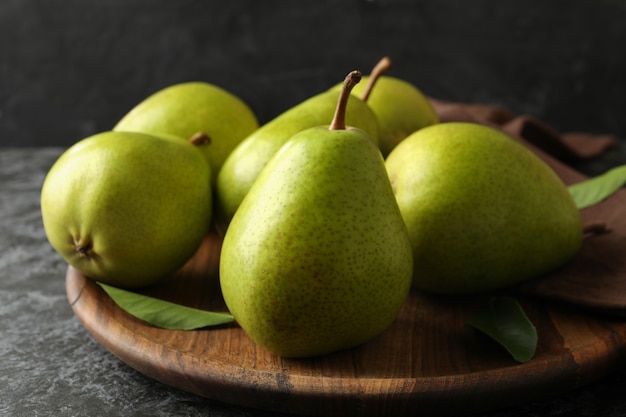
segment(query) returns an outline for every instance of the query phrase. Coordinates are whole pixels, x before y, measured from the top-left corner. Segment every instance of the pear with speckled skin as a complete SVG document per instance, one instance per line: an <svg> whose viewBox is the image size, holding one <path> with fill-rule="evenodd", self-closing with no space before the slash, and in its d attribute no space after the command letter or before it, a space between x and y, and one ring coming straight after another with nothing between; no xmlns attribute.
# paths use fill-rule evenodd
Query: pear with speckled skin
<svg viewBox="0 0 626 417"><path fill-rule="evenodd" d="M227 157L240 142L259 127L257 117L247 103L233 93L213 84L197 81L192 81L175 84L162 89L147 97L128 112L114 127L113 131L130 131L162 136L171 136L180 138L186 141L200 134L207 139L207 146L203 146L201 149L211 168L211 178L214 184L218 172Z"/></svg>
<svg viewBox="0 0 626 417"><path fill-rule="evenodd" d="M152 285L174 272L192 257L210 228L212 208L212 192L209 166L196 146L178 139L166 139L140 133L126 132L103 132L77 142L60 156L48 173L41 189L41 210L45 232L52 247L72 266L91 279L124 288L134 288Z"/></svg>
<svg viewBox="0 0 626 417"><path fill-rule="evenodd" d="M530 150L506 134L486 126L470 123L444 123L422 129L405 139L387 156L386 165L401 212L408 228L414 255L414 286L422 290L445 294L475 293L504 287L540 276L557 268L574 256L580 248L583 232L580 214L565 185L550 167Z"/></svg>
<svg viewBox="0 0 626 417"><path fill-rule="evenodd" d="M338 91L325 91L309 98L280 114L254 131L239 144L227 158L218 174L217 180L216 203L217 215L222 224L226 227L236 211L264 167L290 137L303 130L314 127L327 125L333 116L339 95ZM378 145L379 137L379 127L377 117L369 106L356 97L349 97L349 105L351 110L346 116L346 122L351 126L360 128L367 132L371 141Z"/></svg>
<svg viewBox="0 0 626 417"><path fill-rule="evenodd" d="M287 357L304 357L317 356L359 345L374 337L391 324L406 299L411 284L412 262L410 242L391 189L380 152L365 132L344 126L342 115L350 85L360 73L352 72L346 79L346 89L339 101L337 115L330 126L308 129L292 137L270 161L243 201L226 232L221 253L220 280L224 298L229 310L244 330L258 345L275 354Z"/></svg>

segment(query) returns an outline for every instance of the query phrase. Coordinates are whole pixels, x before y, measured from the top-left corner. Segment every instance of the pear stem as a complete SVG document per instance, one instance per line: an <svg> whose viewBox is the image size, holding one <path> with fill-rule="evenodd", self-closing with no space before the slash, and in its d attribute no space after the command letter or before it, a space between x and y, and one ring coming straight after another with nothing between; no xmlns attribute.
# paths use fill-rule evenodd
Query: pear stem
<svg viewBox="0 0 626 417"><path fill-rule="evenodd" d="M360 82L362 75L360 71L354 70L349 73L345 78L335 111L333 119L329 127L329 130L345 130L346 128L345 120L346 114L346 110L349 97L354 86Z"/></svg>
<svg viewBox="0 0 626 417"><path fill-rule="evenodd" d="M369 77L367 86L361 97L361 101L367 102L368 99L378 79L392 67L392 62L389 57L385 56L378 62L372 70Z"/></svg>
<svg viewBox="0 0 626 417"><path fill-rule="evenodd" d="M605 222L593 222L583 226L583 233L586 234L600 234L607 233L609 230Z"/></svg>
<svg viewBox="0 0 626 417"><path fill-rule="evenodd" d="M209 144L211 143L211 139L206 132L200 131L194 134L189 138L189 142L194 145L196 146Z"/></svg>

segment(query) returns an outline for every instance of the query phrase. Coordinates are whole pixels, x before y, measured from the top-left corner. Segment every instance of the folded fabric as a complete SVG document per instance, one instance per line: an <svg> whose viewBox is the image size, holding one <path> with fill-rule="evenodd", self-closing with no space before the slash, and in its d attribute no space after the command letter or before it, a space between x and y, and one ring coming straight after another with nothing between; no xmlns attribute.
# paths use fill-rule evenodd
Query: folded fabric
<svg viewBox="0 0 626 417"><path fill-rule="evenodd" d="M599 156L616 144L616 136L609 134L593 134L582 132L573 132L559 133L547 124L530 115L515 115L503 108L492 105L449 102L430 98L430 100L441 121L463 121L479 123L496 127L515 137L520 138L544 150L554 157L566 163L573 163Z"/></svg>

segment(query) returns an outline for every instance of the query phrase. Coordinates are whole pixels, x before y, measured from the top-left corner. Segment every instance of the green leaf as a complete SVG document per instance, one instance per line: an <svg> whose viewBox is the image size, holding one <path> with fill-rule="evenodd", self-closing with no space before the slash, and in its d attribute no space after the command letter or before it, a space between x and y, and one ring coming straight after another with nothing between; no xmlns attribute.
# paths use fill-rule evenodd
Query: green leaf
<svg viewBox="0 0 626 417"><path fill-rule="evenodd" d="M232 322L234 318L231 314L227 313L205 311L181 305L110 286L99 282L99 284L118 306L128 313L157 327L175 330L190 330Z"/></svg>
<svg viewBox="0 0 626 417"><path fill-rule="evenodd" d="M568 188L578 208L581 209L594 205L602 201L620 189L626 182L626 164L607 171L603 174L569 186Z"/></svg>
<svg viewBox="0 0 626 417"><path fill-rule="evenodd" d="M532 359L535 355L538 339L536 328L528 318L519 304L516 300L510 297L493 297L488 301L487 305L468 321L469 325L482 332L503 346L516 361L523 363Z"/></svg>

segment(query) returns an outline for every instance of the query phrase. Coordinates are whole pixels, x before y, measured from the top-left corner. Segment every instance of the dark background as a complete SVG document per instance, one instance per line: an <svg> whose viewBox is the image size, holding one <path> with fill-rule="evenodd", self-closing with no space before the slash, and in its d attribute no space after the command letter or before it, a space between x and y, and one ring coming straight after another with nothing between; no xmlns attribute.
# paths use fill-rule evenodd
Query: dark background
<svg viewBox="0 0 626 417"><path fill-rule="evenodd" d="M262 122L304 99L341 81L349 69L368 71L381 56L390 55L396 64L389 74L408 79L433 98L500 105L516 113L532 114L561 131L580 130L626 136L626 1L620 0L519 1L473 0L315 0L281 1L236 0L224 1L188 0L1 0L0 9L0 146L69 145L90 134L110 129L121 116L147 95L173 83L201 79L224 87L248 102Z"/></svg>

